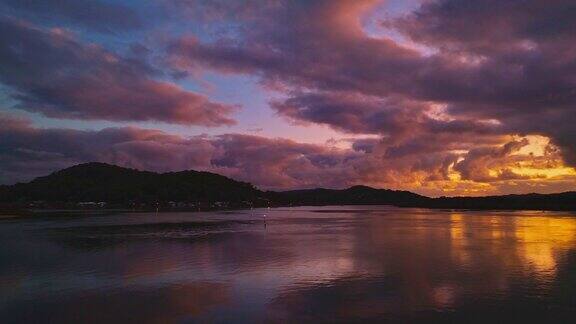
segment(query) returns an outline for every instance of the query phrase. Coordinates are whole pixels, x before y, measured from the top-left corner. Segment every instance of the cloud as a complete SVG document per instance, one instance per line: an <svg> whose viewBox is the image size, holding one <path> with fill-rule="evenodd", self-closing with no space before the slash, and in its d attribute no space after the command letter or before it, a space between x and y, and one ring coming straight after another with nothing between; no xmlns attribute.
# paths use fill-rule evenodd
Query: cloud
<svg viewBox="0 0 576 324"><path fill-rule="evenodd" d="M529 144L527 138L520 141L512 141L500 147L483 147L471 149L465 156L463 160L455 164L454 169L460 172L462 179L480 182L488 182L500 179L520 179L521 177L505 167L511 163L507 158L513 153L518 151ZM498 175L491 175L490 172L495 169L502 169Z"/></svg>
<svg viewBox="0 0 576 324"><path fill-rule="evenodd" d="M429 104L444 105L446 116L455 122L437 122L438 127L453 129L456 135L459 127L477 127L481 133L487 128L486 120L502 126L500 131L512 135L538 134L550 137L562 150L566 162L576 166L576 144L574 130L576 99L576 64L572 14L575 9L571 0L557 0L552 4L546 0L508 1L437 0L425 2L413 12L401 17L384 20L382 37L370 36L365 32L363 22L379 1L276 1L274 6L248 7L248 14L237 17L233 37L215 37L214 41L204 42L192 36L185 36L170 43L168 49L170 60L175 67L186 70L212 69L227 73L241 73L259 76L263 84L296 96L272 105L277 111L292 119L330 125L337 129L354 133L393 133L392 123L400 133L413 127L411 121L394 123L394 119L412 116L422 116ZM415 47L388 36L391 29L420 46ZM226 15L227 9L223 6L210 8ZM204 7L187 4L200 11ZM366 101L367 96L380 98ZM329 99L321 93L331 93Z"/></svg>
<svg viewBox="0 0 576 324"><path fill-rule="evenodd" d="M230 134L211 137L201 136L184 137L170 134L155 130L127 127L119 128L108 128L98 131L91 131L67 129L44 129L35 127L27 121L4 115L0 119L0 149L0 178L3 183L26 180L75 164L90 161L101 161L135 168L159 171L176 171L188 169L210 170L244 180L250 180L264 187L312 186L319 183L333 186L340 185L336 180L345 181L345 175L336 176L345 159L354 157L355 152L343 152L314 145L297 143L286 139L270 139L251 135Z"/></svg>
<svg viewBox="0 0 576 324"><path fill-rule="evenodd" d="M292 93L288 99L275 101L271 103L272 108L282 115L296 121L328 125L341 131L352 133L381 134L393 138L403 138L417 136L421 133L447 133L464 135L468 133L481 134L497 134L501 132L499 125L482 120L459 118L445 118L433 103L407 100L401 97L382 97L363 95L357 92L339 92L322 92Z"/></svg>
<svg viewBox="0 0 576 324"><path fill-rule="evenodd" d="M11 8L24 12L24 14L38 18L61 20L70 22L98 32L113 33L118 31L131 30L144 26L141 17L127 6L117 3L113 3L97 0L60 0L56 1L44 0L2 0L0 3Z"/></svg>
<svg viewBox="0 0 576 324"><path fill-rule="evenodd" d="M521 180L532 186L543 179L542 175L519 175L512 169L520 163L532 163L531 169L543 169L562 165L552 147L546 155L539 158L517 152L528 144L524 138L501 145L487 145L483 148L470 149L469 153L459 153L440 148L440 144L423 155L419 148L390 155L391 144L381 140L360 139L353 143L351 149L341 149L319 145L300 143L286 139L237 134L210 136L203 135L186 137L156 130L130 127L106 128L98 131L55 128L37 128L27 120L17 119L8 115L0 115L0 183L11 183L28 180L75 164L92 161L105 162L140 169L164 172L191 169L215 172L241 180L251 182L263 189L285 189L322 187L341 188L357 184L363 184L389 188L415 190L422 193L439 194L438 187L460 194L465 193L463 186L474 188L490 183L494 192L503 186L510 186L511 181ZM494 171L498 176L482 173L486 169ZM462 181L453 181L460 174Z"/></svg>
<svg viewBox="0 0 576 324"><path fill-rule="evenodd" d="M439 0L427 2L414 12L406 16L386 23L398 28L416 41L426 43L436 47L441 46L447 49L457 51L475 52L479 54L490 54L509 51L511 49L529 49L543 44L574 39L573 30L576 24L572 18L576 11L576 7L571 0L556 0L552 1L538 0L520 0L502 1L492 0L479 2L471 0Z"/></svg>
<svg viewBox="0 0 576 324"><path fill-rule="evenodd" d="M479 97L466 96L458 100L447 98L450 114L498 119L512 133L527 134L531 133L549 136L562 150L566 162L576 166L576 139L573 127L576 103L576 82L572 76L576 71L575 36L572 31L575 25L572 17L576 10L573 1L560 0L551 2L540 0L518 1L490 1L442 0L424 4L415 12L392 23L396 28L416 41L438 49L441 55L469 62L475 67L474 79L463 79L476 87Z"/></svg>
<svg viewBox="0 0 576 324"><path fill-rule="evenodd" d="M365 96L355 93L332 92L334 93L307 93L295 94L284 101L272 102L272 108L281 114L293 120L328 125L345 132L356 133L379 134L383 133L396 134L405 133L413 120L416 124L421 116L422 107L411 107L411 105L418 105L405 102L381 99L376 97Z"/></svg>
<svg viewBox="0 0 576 324"><path fill-rule="evenodd" d="M368 134L376 138L351 140L349 150L299 143L290 140L235 134L184 137L142 128L112 128L96 131L37 128L24 121L7 122L1 156L4 176L14 180L22 170L51 170L78 162L96 160L161 171L194 168L218 172L268 188L339 187L355 184L418 190L423 193L492 193L569 187L566 165L576 166L576 51L572 1L518 0L504 1L440 0L426 1L409 13L387 17L378 24L373 23L385 2L375 0L309 1L301 0L245 1L231 4L226 1L165 0L158 2L176 20L186 16L188 21L198 22L197 35L183 29L167 40L165 33L155 39L166 43L162 50L133 47L134 56L123 56L95 44L83 43L65 29L44 30L30 24L5 18L0 21L0 39L5 46L0 49L0 80L19 108L57 118L123 121L157 121L189 125L215 126L232 124L231 114L235 107L213 101L165 80L170 76L202 76L201 71L247 74L272 93L270 107L284 118L297 123L326 125L351 137ZM61 8L50 8L45 14L55 19L78 24L66 1ZM545 154L528 154L535 144L529 140L537 135L550 139ZM11 4L36 15L40 3ZM146 61L153 56L155 67Z"/></svg>
<svg viewBox="0 0 576 324"><path fill-rule="evenodd" d="M397 73L419 64L420 57L417 52L404 48L389 40L371 39L364 37L359 16L368 11L378 1L366 1L280 1L274 6L252 7L252 12L240 21L241 27L237 29L238 38L223 38L211 43L204 43L192 36L183 37L170 43L168 49L172 61L177 67L190 69L209 67L225 72L240 73L253 73L262 76L265 82L270 83L278 82L287 84L332 90L353 89L367 93L378 93L385 89L389 93L396 82L381 82L388 76L395 78ZM386 73L381 73L383 69L387 69Z"/></svg>
<svg viewBox="0 0 576 324"><path fill-rule="evenodd" d="M170 82L155 80L161 74L143 61L122 57L95 44L83 44L65 31L57 29L46 31L22 22L9 19L0 19L0 40L4 45L0 50L0 80L8 89L9 95L17 101L17 108L40 113L48 117L74 119L122 121L160 121L180 124L210 126L230 125L235 122L228 116L235 110L233 106L213 102L203 96L183 89L179 86Z"/></svg>

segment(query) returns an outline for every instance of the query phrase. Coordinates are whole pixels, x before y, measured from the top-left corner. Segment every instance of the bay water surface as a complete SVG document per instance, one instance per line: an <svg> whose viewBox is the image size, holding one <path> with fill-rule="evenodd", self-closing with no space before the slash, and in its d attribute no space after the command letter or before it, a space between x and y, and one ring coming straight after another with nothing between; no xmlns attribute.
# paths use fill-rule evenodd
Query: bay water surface
<svg viewBox="0 0 576 324"><path fill-rule="evenodd" d="M224 212L166 213L118 213L73 215L67 216L50 214L34 218L0 220L0 323L183 323L206 322L482 322L574 322L576 318L576 213L521 211L452 211L400 208L381 206L334 206L266 209Z"/></svg>

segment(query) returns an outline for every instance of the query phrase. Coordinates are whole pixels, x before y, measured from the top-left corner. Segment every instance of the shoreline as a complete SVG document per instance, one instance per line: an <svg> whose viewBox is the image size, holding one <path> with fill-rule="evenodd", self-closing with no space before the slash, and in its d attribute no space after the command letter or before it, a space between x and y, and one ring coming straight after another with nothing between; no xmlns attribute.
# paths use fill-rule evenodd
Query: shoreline
<svg viewBox="0 0 576 324"><path fill-rule="evenodd" d="M177 213L181 212L192 213L230 211L238 211L263 208L310 207L327 207L331 206L335 207L358 206L386 206L400 208L415 208L419 209L461 212L478 212L482 211L491 212L519 212L523 211L538 212L572 212L576 213L576 210L568 208L556 208L552 209L532 208L528 207L524 208L488 208L449 207L421 206L416 205L412 206L406 205L402 206L390 204L303 204L301 205L287 205L265 206L250 208L212 208L197 210L199 209L174 209L170 208L150 209L112 208L108 209L66 209L60 208L48 209L12 209L0 210L0 221L24 218L32 218L57 214L51 216L58 217L92 215L115 213L152 213L156 212L161 213Z"/></svg>

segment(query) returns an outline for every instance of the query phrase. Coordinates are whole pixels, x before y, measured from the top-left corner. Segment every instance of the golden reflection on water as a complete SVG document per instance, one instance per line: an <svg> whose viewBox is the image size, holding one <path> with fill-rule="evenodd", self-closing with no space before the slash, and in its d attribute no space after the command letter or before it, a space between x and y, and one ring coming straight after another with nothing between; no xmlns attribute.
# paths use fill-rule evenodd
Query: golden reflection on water
<svg viewBox="0 0 576 324"><path fill-rule="evenodd" d="M522 246L520 252L525 262L531 266L538 274L545 276L554 274L557 264L558 252L569 248L573 246L576 240L576 220L572 218L531 217L530 217L523 217L517 219L515 235Z"/></svg>
<svg viewBox="0 0 576 324"><path fill-rule="evenodd" d="M422 213L417 212L407 216L401 215L396 218L385 215L374 216L369 227L369 235L359 234L357 238L361 245L361 254L352 255L357 265L373 273L397 273L403 285L398 304L389 307L404 307L410 310L420 310L432 307L439 310L453 309L464 294L492 298L511 293L518 280L527 280L523 287L527 289L536 289L536 294L545 294L549 292L556 277L559 264L566 253L576 246L576 218L553 215L541 216L533 212L524 213L484 212Z"/></svg>
<svg viewBox="0 0 576 324"><path fill-rule="evenodd" d="M524 216L511 215L487 216L478 216L464 215L460 213L454 213L450 215L451 224L450 228L452 255L455 260L462 264L470 264L471 259L469 247L473 242L490 246L494 252L507 257L502 260L510 266L514 263L523 266L523 270L532 272L544 279L551 279L555 274L560 253L576 246L576 219L572 217L557 217L528 215Z"/></svg>
<svg viewBox="0 0 576 324"><path fill-rule="evenodd" d="M466 243L466 239L464 234L464 230L463 217L461 214L453 214L450 216L451 222L450 231L452 250L452 258L457 262L461 264L470 264L470 256L468 252L464 247Z"/></svg>

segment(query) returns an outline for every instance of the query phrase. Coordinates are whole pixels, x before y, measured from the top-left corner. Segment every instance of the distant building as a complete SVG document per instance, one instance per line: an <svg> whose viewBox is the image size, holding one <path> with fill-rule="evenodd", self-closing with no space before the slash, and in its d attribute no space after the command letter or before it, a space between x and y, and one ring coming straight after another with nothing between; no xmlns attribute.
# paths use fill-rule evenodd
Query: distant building
<svg viewBox="0 0 576 324"><path fill-rule="evenodd" d="M104 208L108 205L107 204L106 202L94 202L91 201L87 202L78 202L77 205L78 207L87 208Z"/></svg>

